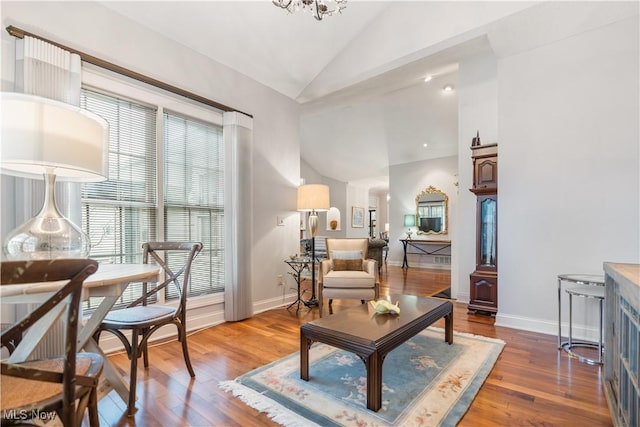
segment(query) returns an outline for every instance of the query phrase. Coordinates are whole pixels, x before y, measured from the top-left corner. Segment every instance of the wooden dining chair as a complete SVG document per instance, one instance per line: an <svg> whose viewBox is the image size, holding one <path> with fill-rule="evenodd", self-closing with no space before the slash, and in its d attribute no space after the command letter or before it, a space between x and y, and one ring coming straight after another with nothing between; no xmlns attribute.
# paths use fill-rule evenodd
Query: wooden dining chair
<svg viewBox="0 0 640 427"><path fill-rule="evenodd" d="M142 354L145 368L149 368L148 349L148 340L153 333L164 325L175 324L178 331L178 339L182 344L183 356L191 378L195 376L189 357L187 342L186 323L186 306L191 267L194 260L203 247L201 242L150 242L143 245L143 260L145 264L152 262L158 264L163 269L165 280L161 283L153 286L149 289L148 283L143 283L141 297L131 303L125 308L112 310L105 318L94 335L94 339L98 342L102 331L110 332L120 339L131 362L129 391L128 414L133 416L135 409L137 370L137 360ZM165 290L170 285L174 285L180 298L177 306L161 306L153 303L152 299L161 291ZM179 270L170 268L171 261L182 259ZM123 330L129 330L131 334L131 341L124 335Z"/></svg>
<svg viewBox="0 0 640 427"><path fill-rule="evenodd" d="M33 417L48 418L47 413L57 414L64 427L81 426L85 409L89 406L89 422L92 427L99 427L97 408L97 387L104 361L100 355L89 353L77 353L77 334L83 281L97 270L97 261L85 259L55 259L57 260L9 261L0 263L0 286L5 287L32 283L65 281L55 292L33 311L4 330L1 335L1 343L12 355L16 350L14 343L28 340L28 328L39 328L51 326L36 322L48 315L55 314L62 316L66 310L64 320L65 350L61 357L12 363L10 358L1 363L1 425L22 424Z"/></svg>

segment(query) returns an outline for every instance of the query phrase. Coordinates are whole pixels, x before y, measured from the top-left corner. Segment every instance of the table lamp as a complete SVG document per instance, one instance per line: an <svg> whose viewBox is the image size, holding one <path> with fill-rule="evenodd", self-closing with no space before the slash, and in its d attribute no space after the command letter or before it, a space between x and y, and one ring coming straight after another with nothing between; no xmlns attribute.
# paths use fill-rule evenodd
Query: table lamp
<svg viewBox="0 0 640 427"><path fill-rule="evenodd" d="M87 258L90 250L90 240L83 230L61 214L55 203L54 185L57 177L64 181L93 182L106 180L108 175L108 145L109 135L107 122L97 115L68 104L37 96L5 92L0 93L1 103L0 165L2 173L21 177L32 178L44 175L45 189L43 206L37 215L9 233L5 241L4 250L8 259Z"/></svg>
<svg viewBox="0 0 640 427"><path fill-rule="evenodd" d="M307 302L307 306L318 304L315 293L315 238L318 228L318 220L317 211L328 211L330 207L329 187L327 185L315 184L309 184L298 187L297 200L297 211L310 212L308 220L308 225L312 240L312 295L311 300Z"/></svg>
<svg viewBox="0 0 640 427"><path fill-rule="evenodd" d="M411 214L405 214L404 217L404 225L405 227L409 227L406 233L408 239L411 239L412 232L411 227L415 226L415 215Z"/></svg>

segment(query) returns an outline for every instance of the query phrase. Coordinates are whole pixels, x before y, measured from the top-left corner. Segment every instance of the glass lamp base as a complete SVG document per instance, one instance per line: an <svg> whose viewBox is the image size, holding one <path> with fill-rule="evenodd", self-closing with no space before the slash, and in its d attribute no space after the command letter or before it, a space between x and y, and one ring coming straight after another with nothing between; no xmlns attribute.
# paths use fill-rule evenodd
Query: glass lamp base
<svg viewBox="0 0 640 427"><path fill-rule="evenodd" d="M5 242L5 252L8 259L13 260L53 259L58 258L88 258L90 247L89 240L86 234L74 224L64 217L44 217L36 216L11 232Z"/></svg>
<svg viewBox="0 0 640 427"><path fill-rule="evenodd" d="M61 214L56 205L54 191L55 175L48 170L45 174L45 190L43 207L38 214L11 232L5 240L5 256L11 260L27 260L65 258L87 258L90 250L90 242L88 236L78 227Z"/></svg>

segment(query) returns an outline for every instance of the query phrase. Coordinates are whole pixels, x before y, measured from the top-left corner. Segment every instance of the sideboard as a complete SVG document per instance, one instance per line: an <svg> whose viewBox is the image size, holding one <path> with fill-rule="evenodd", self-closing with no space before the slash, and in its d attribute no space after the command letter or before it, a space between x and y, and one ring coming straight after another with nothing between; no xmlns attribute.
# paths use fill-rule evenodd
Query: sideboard
<svg viewBox="0 0 640 427"><path fill-rule="evenodd" d="M605 327L605 391L613 423L616 427L621 426L635 427L640 425L639 359L640 333L640 264L604 263L606 316Z"/></svg>

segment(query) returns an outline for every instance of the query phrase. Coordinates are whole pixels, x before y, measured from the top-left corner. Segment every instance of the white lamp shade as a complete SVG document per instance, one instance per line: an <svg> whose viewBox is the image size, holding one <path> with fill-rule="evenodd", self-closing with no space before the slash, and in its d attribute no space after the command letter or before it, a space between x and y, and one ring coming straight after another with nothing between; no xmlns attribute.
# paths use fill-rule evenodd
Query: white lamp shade
<svg viewBox="0 0 640 427"><path fill-rule="evenodd" d="M62 180L89 182L104 181L108 176L108 147L109 135L107 122L99 116L72 105L36 96L1 92L1 141L0 159L3 173L30 178L42 175L47 169Z"/></svg>
<svg viewBox="0 0 640 427"><path fill-rule="evenodd" d="M329 192L329 188L327 185L315 184L308 184L298 187L297 208L298 211L326 211L330 209Z"/></svg>
<svg viewBox="0 0 640 427"><path fill-rule="evenodd" d="M404 226L406 227L410 227L415 226L415 219L416 219L415 215L411 214L405 214L404 217Z"/></svg>

